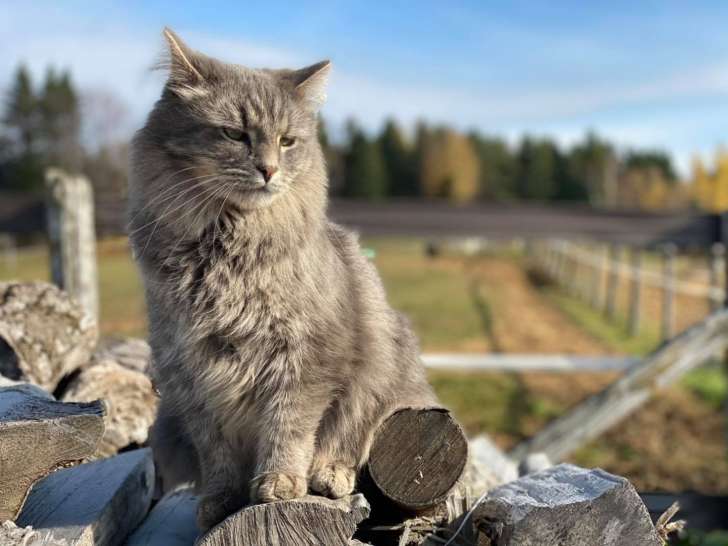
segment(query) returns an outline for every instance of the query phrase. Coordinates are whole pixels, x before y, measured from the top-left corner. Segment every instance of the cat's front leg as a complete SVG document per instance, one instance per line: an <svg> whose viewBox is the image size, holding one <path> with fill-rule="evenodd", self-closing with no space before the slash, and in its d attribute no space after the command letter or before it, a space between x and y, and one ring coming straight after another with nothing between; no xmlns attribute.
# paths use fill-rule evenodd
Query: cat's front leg
<svg viewBox="0 0 728 546"><path fill-rule="evenodd" d="M314 450L315 432L323 410L323 406L310 398L306 399L300 394L294 395L279 392L264 411L258 443L256 472L251 484L251 497L254 502L263 503L302 497L306 494L308 487L308 473Z"/></svg>

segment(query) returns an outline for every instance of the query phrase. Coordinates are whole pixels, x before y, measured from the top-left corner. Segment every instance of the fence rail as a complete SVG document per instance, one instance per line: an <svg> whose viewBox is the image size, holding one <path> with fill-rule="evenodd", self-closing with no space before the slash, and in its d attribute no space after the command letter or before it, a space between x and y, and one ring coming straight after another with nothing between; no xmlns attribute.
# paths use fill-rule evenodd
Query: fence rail
<svg viewBox="0 0 728 546"><path fill-rule="evenodd" d="M644 288L653 288L661 293L660 331L662 339L669 339L675 334L676 302L677 295L706 301L706 312L718 310L726 299L726 291L724 287L725 249L722 243L715 243L706 250L705 268L692 268L691 273L700 273L707 279L704 283L678 278L676 272L676 246L668 243L659 247L661 266L659 270L644 267L643 248L631 247L628 257L623 245L615 244L607 246L591 243L587 247L583 244L564 240L543 240L530 245L531 256L546 274L570 292L596 309L603 311L608 318L616 321L618 314L619 287L627 285L628 289L626 316L629 332L633 335L638 334L643 321L642 306Z"/></svg>

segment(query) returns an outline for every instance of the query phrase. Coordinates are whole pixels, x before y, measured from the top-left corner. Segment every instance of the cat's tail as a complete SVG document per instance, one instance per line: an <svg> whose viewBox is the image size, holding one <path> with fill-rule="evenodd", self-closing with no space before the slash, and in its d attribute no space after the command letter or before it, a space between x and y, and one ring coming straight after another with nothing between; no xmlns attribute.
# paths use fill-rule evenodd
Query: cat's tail
<svg viewBox="0 0 728 546"><path fill-rule="evenodd" d="M155 497L159 498L164 494L179 486L185 485L200 484L200 466L196 450L186 430L180 417L172 413L162 402L159 407L157 417L150 431L150 444L152 448L156 472Z"/></svg>

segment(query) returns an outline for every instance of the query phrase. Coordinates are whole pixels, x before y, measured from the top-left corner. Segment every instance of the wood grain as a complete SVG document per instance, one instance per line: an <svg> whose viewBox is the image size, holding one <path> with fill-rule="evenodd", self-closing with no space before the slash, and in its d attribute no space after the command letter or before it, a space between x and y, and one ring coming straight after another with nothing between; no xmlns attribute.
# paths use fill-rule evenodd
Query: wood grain
<svg viewBox="0 0 728 546"><path fill-rule="evenodd" d="M98 401L87 403L63 403L53 400L51 396L32 385L19 385L0 388L0 521L16 518L30 489L35 482L59 467L73 463L92 455L103 433L103 404Z"/></svg>

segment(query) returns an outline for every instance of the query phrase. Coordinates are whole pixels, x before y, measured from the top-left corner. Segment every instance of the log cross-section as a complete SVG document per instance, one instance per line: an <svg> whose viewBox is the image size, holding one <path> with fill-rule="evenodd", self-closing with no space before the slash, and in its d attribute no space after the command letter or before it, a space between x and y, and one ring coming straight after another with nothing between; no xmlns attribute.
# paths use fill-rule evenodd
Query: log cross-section
<svg viewBox="0 0 728 546"><path fill-rule="evenodd" d="M0 521L16 518L30 489L35 482L57 468L92 456L104 432L102 403L98 401L87 403L60 403L33 385L20 385L0 388Z"/></svg>
<svg viewBox="0 0 728 546"><path fill-rule="evenodd" d="M396 412L383 423L377 432L371 449L367 469L374 486L388 499L406 510L417 512L430 508L444 501L462 475L467 460L468 444L462 429L447 410L439 408L420 409L408 408Z"/></svg>

